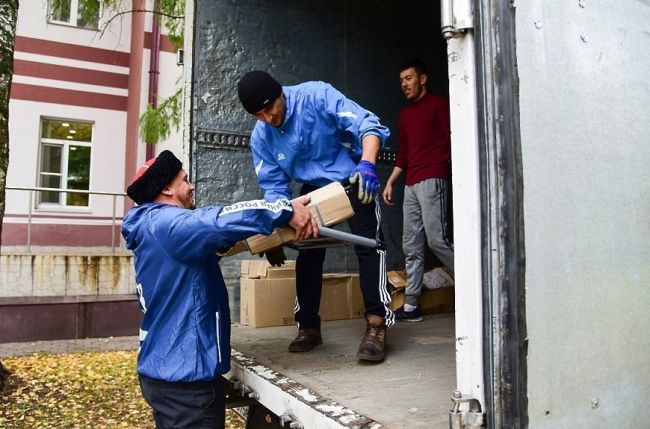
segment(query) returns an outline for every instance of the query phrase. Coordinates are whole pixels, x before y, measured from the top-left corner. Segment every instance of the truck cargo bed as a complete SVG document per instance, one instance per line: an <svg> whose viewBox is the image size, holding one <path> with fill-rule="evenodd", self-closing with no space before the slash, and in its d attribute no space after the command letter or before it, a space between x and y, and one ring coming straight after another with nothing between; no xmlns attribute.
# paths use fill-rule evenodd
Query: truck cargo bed
<svg viewBox="0 0 650 429"><path fill-rule="evenodd" d="M308 353L289 353L286 346L296 335L296 326L261 328L253 328L238 324L233 325L232 337L233 355L233 375L249 385L255 384L251 377L270 381L277 389L274 393L262 386L255 387L262 403L277 414L287 413L296 416L304 428L321 427L384 427L393 429L448 428L448 412L451 408L451 394L456 385L454 334L454 314L425 315L423 322L400 322L388 330L387 357L383 363L373 364L357 361L356 352L365 328L365 320L359 319L323 322L322 328L323 344ZM318 416L319 420L305 412L290 408L291 397L314 409L329 410L337 408L327 404L335 403L352 412L353 416L341 417L340 412L334 414L340 426L322 423L327 416ZM277 398L287 392L291 393L286 399Z"/></svg>

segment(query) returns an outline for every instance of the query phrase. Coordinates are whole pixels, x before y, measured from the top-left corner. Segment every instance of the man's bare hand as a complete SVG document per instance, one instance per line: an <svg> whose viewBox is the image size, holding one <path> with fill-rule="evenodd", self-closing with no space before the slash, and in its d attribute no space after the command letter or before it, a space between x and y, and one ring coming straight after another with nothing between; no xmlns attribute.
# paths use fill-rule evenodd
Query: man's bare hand
<svg viewBox="0 0 650 429"><path fill-rule="evenodd" d="M318 236L318 224L311 214L309 210L306 206L310 201L310 197L307 194L292 201L293 211L293 216L289 223L289 224L296 232L293 238L294 241L298 241Z"/></svg>
<svg viewBox="0 0 650 429"><path fill-rule="evenodd" d="M392 184L388 183L386 183L383 193L383 198L384 202L388 205L394 205L393 201L392 200Z"/></svg>

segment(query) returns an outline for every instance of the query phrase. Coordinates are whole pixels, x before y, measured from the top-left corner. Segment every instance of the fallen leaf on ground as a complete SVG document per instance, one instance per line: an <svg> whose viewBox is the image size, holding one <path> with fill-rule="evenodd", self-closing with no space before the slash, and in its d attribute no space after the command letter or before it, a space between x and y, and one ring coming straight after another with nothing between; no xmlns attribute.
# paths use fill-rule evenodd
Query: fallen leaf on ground
<svg viewBox="0 0 650 429"><path fill-rule="evenodd" d="M2 363L11 372L0 395L0 429L11 428L107 428L123 427L149 429L155 427L150 409L142 397L135 368L137 351L119 351L117 352L55 354L37 354L29 356L3 358ZM244 421L233 411L226 410L226 429L241 429L245 427Z"/></svg>

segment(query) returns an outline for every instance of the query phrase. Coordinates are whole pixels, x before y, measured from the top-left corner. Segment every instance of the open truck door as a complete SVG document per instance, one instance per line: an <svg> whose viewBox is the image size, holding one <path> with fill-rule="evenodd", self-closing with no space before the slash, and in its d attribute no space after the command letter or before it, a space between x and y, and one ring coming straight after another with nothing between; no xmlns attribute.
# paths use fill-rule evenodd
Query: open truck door
<svg viewBox="0 0 650 429"><path fill-rule="evenodd" d="M650 374L637 370L649 367L650 343L644 333L650 325L646 310L650 300L650 245L647 241L650 186L644 167L650 159L647 97L650 89L642 69L650 68L650 52L647 48L650 10L646 2L631 2L614 5L579 0L575 2L483 2L453 1L446 3L453 11L447 18L449 42L457 264L467 250L480 253L480 274L464 281L465 270L457 271L457 310L463 286L476 291L464 299L480 299L473 310L482 311L482 346L458 347L458 388L482 404L487 427L510 428L638 427L646 425L650 414L640 401L650 393ZM457 339L476 334L474 317L463 311L456 313ZM462 243L466 225L479 230L480 247ZM472 131L463 131L463 121L477 119L477 146L472 146ZM462 160L475 160L473 167L457 176ZM465 213L480 220L459 226ZM476 366L479 347L483 353L482 368ZM467 25L468 5L472 5L474 18ZM471 409L463 423L471 423ZM484 398L480 393L482 371ZM480 288L474 289L478 277Z"/></svg>

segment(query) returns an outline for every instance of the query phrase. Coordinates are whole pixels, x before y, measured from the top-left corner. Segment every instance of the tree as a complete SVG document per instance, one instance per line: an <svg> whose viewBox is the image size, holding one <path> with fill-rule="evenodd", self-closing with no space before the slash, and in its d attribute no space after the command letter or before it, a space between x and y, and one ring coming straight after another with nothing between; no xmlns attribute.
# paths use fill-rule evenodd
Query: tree
<svg viewBox="0 0 650 429"><path fill-rule="evenodd" d="M18 7L18 0L0 0L0 198L0 247L1 245L2 223L5 210L5 191L9 157L9 99L10 91L13 75L13 63L15 36Z"/></svg>
<svg viewBox="0 0 650 429"><path fill-rule="evenodd" d="M18 7L18 0L0 0L0 198L0 246L1 248L2 225L5 209L5 193L9 154L9 132L8 128L9 114L9 96L13 74L13 60L16 26ZM5 380L8 377L9 373L0 360L0 390L2 390Z"/></svg>

